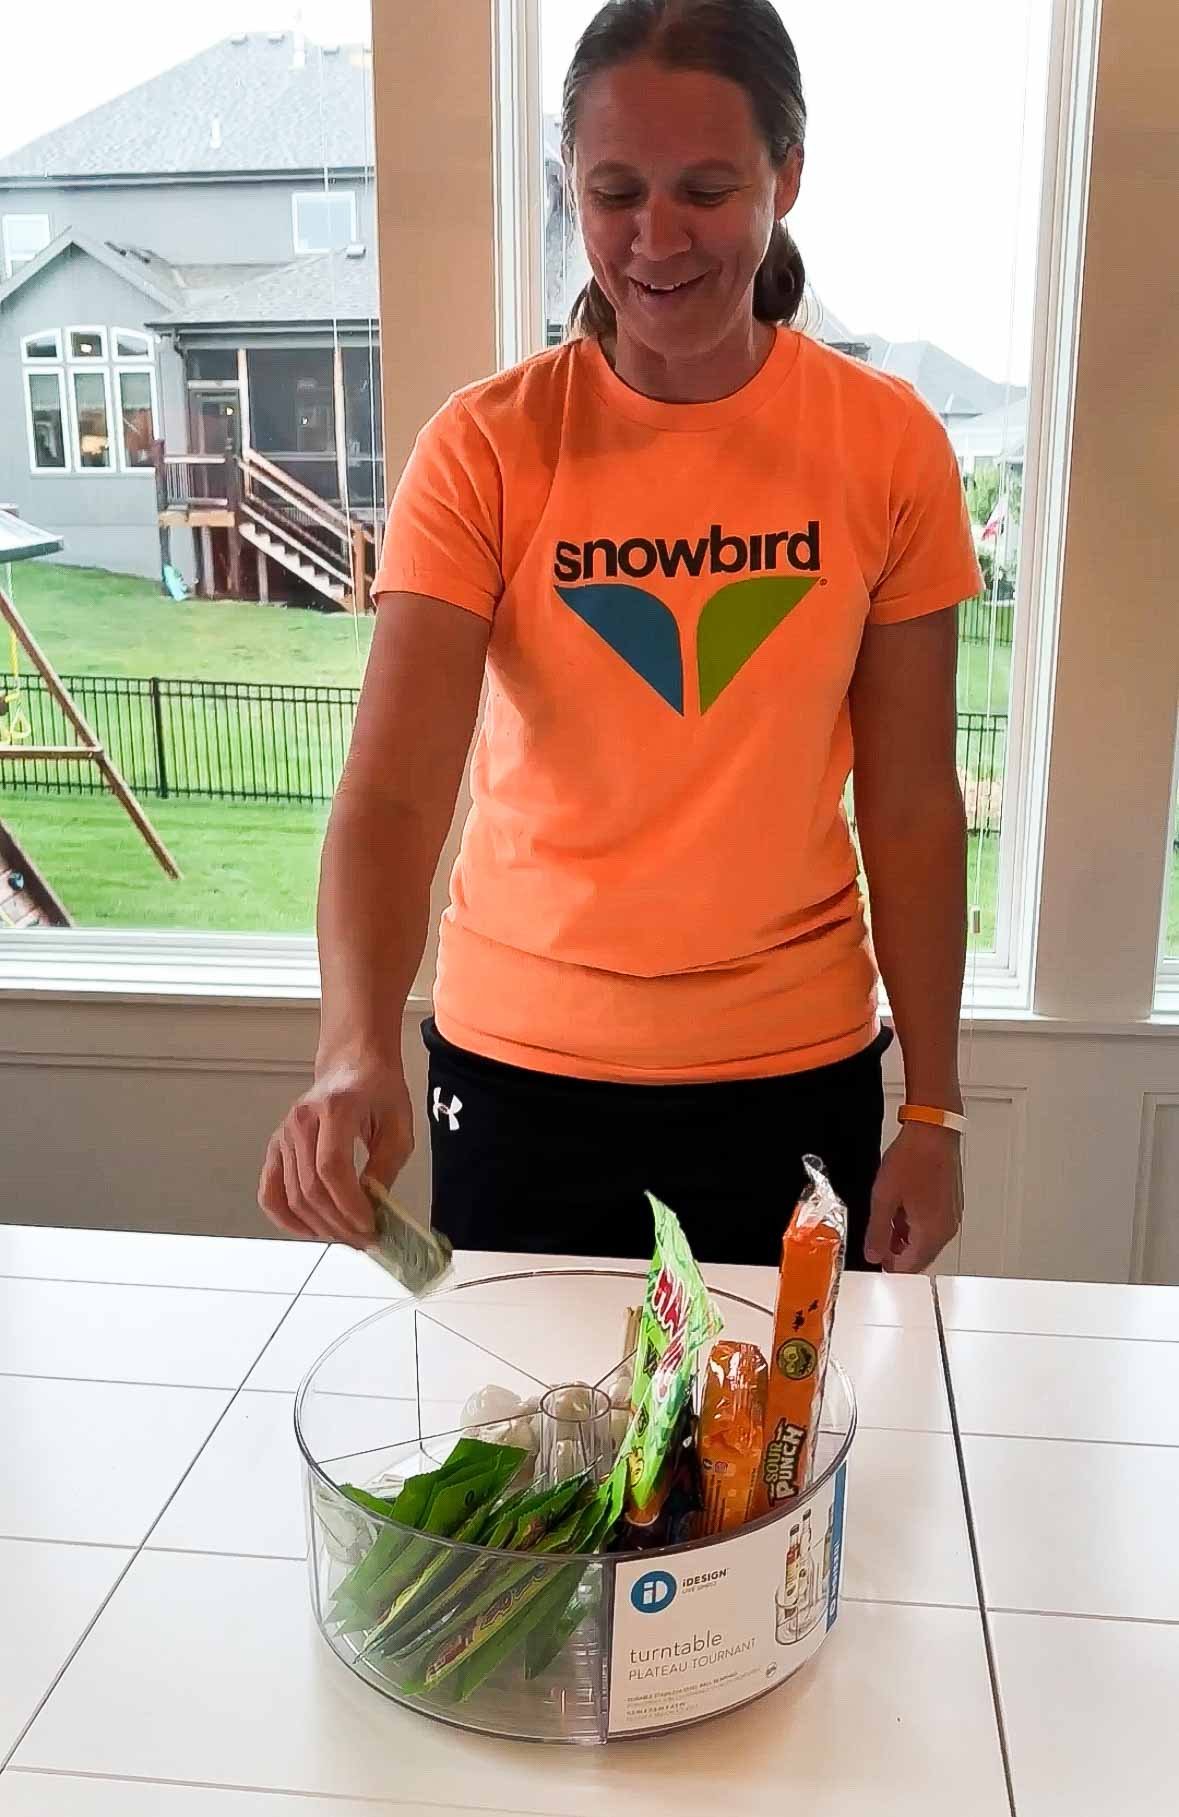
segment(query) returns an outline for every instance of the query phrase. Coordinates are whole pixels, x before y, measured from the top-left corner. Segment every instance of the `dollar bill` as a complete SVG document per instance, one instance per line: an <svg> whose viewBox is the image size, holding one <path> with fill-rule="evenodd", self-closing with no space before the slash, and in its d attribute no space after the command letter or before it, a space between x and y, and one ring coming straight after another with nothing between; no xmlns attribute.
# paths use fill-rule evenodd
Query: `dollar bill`
<svg viewBox="0 0 1179 1817"><path fill-rule="evenodd" d="M365 1174L361 1183L375 1211L377 1240L366 1252L416 1298L434 1287L448 1274L452 1264L452 1246L444 1234L423 1228L401 1207L377 1181Z"/></svg>

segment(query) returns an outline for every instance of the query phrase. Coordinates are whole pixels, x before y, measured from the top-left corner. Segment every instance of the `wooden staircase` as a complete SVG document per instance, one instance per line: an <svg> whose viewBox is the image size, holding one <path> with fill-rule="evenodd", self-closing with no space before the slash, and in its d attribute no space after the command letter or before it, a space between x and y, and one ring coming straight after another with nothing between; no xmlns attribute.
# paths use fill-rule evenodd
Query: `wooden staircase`
<svg viewBox="0 0 1179 1817"><path fill-rule="evenodd" d="M237 589L239 537L269 561L277 563L340 610L359 613L369 609L371 583L376 573L376 535L371 527L327 501L268 458L251 449L239 455L170 456L159 441L154 446L162 563L169 561L167 538L171 528L229 531L230 587Z"/></svg>
<svg viewBox="0 0 1179 1817"><path fill-rule="evenodd" d="M238 457L241 486L237 523L241 536L269 559L274 560L344 611L363 612L369 607L369 585L375 573L375 533L323 499L256 451L250 450Z"/></svg>

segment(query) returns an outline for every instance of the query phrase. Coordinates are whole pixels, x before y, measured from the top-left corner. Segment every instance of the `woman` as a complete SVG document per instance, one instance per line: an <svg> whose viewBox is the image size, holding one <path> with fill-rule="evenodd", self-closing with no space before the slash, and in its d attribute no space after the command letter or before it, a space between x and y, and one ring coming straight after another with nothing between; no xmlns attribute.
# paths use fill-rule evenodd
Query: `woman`
<svg viewBox="0 0 1179 1817"><path fill-rule="evenodd" d="M820 1153L850 1210L849 1262L913 1272L929 1263L957 1230L961 1201L958 1030L964 958L965 820L955 764L956 611L980 586L958 472L942 426L910 389L791 330L803 298L803 264L783 224L799 193L806 114L794 49L770 0L613 0L583 34L565 84L563 140L592 275L564 345L455 396L422 432L392 508L376 595L380 611L352 745L325 842L319 914L323 1009L315 1082L271 1139L259 1202L285 1231L363 1244L372 1226L353 1157L359 1140L377 1177L392 1180L412 1150L413 1120L400 1054L402 1011L426 940L430 884L455 804L485 678L488 693L472 769L473 804L442 927L434 1022L427 1023L435 1221L464 1247L638 1256L649 1248L648 1186L676 1208L701 1259L773 1263L807 1152ZM883 1102L875 969L842 802L854 742L857 816L878 957L903 1053L907 1099L915 1111L880 1164Z"/></svg>

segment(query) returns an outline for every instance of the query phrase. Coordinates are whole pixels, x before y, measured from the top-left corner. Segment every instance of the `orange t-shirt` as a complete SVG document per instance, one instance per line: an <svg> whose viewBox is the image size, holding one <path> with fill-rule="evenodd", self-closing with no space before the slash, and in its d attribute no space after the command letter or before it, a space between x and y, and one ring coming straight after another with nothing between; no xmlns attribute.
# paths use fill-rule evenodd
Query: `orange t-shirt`
<svg viewBox="0 0 1179 1817"><path fill-rule="evenodd" d="M738 393L716 402L672 405L636 394L614 374L595 339L577 340L458 393L422 431L394 499L375 589L430 595L491 620L486 706L472 765L472 801L441 932L434 1014L446 1039L485 1056L557 1074L641 1082L696 1081L793 1073L856 1054L877 1035L876 978L842 800L853 757L847 695L865 623L891 623L949 607L980 588L962 485L944 428L909 386L782 328L764 366Z"/></svg>

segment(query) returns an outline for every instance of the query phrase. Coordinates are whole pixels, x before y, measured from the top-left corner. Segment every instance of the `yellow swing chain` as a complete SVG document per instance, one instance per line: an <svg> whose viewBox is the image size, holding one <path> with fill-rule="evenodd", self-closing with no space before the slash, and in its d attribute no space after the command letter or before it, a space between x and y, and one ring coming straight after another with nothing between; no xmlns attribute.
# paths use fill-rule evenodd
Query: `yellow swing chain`
<svg viewBox="0 0 1179 1817"><path fill-rule="evenodd" d="M9 627L10 655L10 673L13 678L13 687L5 691L3 696L4 710L0 715L0 745L28 742L32 736L32 727L24 707L21 685L20 660L20 649L15 630Z"/></svg>

